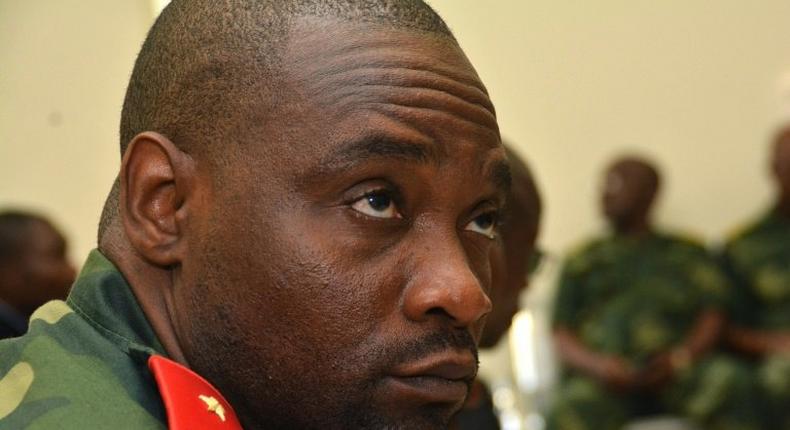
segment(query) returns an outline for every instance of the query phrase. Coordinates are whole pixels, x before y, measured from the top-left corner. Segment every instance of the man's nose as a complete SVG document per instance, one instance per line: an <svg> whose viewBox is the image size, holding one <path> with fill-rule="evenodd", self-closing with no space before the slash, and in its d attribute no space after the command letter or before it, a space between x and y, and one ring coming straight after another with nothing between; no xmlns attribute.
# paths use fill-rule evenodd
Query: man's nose
<svg viewBox="0 0 790 430"><path fill-rule="evenodd" d="M456 240L456 243L432 247L416 258L415 272L405 291L404 312L409 319L420 322L435 318L448 318L453 326L459 328L470 327L491 311L492 304L479 279L472 270L462 246Z"/></svg>

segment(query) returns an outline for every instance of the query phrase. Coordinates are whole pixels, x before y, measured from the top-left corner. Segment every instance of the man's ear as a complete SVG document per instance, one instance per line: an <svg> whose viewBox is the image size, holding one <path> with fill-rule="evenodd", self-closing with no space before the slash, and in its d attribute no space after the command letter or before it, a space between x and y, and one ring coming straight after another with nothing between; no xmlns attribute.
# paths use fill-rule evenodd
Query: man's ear
<svg viewBox="0 0 790 430"><path fill-rule="evenodd" d="M166 137L154 132L144 132L136 136L130 143L123 157L120 175L120 205L119 209L126 235L134 249L144 258L155 265L166 267L179 263L183 256L183 247L185 242L182 237L184 223L193 191L194 177L194 162L188 155L181 151Z"/></svg>

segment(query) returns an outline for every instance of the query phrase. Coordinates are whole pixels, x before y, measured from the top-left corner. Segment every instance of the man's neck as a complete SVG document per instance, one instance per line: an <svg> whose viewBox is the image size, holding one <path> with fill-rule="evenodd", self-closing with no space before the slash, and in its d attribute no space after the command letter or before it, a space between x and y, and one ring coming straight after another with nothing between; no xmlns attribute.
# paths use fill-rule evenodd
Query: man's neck
<svg viewBox="0 0 790 430"><path fill-rule="evenodd" d="M613 228L616 234L616 235L631 238L641 238L649 235L654 231L651 224L647 219L641 218L636 220L632 220L628 222L616 223L613 224Z"/></svg>
<svg viewBox="0 0 790 430"><path fill-rule="evenodd" d="M172 317L169 311L165 297L166 290L170 288L172 280L169 271L155 267L138 256L126 238L120 225L112 225L99 243L99 249L116 267L122 274L127 281L137 301L158 339L171 359L189 367L188 363L179 343Z"/></svg>

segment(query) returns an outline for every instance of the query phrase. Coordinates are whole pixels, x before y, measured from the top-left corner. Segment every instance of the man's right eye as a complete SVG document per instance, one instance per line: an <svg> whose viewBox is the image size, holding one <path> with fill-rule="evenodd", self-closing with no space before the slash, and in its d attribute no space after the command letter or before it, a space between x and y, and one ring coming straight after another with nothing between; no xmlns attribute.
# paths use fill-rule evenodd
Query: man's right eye
<svg viewBox="0 0 790 430"><path fill-rule="evenodd" d="M352 203L351 207L358 212L376 218L402 218L394 201L389 192L382 190L367 193Z"/></svg>

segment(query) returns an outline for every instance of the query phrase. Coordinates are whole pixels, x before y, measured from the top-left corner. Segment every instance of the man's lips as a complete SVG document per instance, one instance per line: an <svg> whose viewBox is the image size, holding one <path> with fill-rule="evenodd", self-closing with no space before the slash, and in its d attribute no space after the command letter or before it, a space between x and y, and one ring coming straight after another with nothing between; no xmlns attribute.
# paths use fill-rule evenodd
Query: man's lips
<svg viewBox="0 0 790 430"><path fill-rule="evenodd" d="M476 375L477 365L474 355L469 352L447 351L439 354L434 354L406 363L397 366L391 371L390 378L393 385L398 393L410 398L426 403L461 403L468 393L469 386Z"/></svg>

